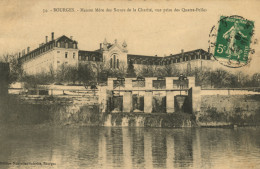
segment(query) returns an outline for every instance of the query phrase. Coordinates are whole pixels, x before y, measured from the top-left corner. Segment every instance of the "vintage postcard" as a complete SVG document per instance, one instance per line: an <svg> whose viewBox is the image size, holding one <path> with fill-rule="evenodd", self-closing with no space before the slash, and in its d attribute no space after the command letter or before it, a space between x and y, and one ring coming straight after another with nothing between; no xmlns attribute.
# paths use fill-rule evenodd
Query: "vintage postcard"
<svg viewBox="0 0 260 169"><path fill-rule="evenodd" d="M0 0L0 168L7 169L21 168L26 169L36 168L65 169L86 169L90 168L105 169L123 168L128 169L150 169L154 168L167 169L256 169L260 167L260 56L259 38L260 34L260 0L240 0L234 1L214 0L210 1L202 0L126 0L122 1L116 0L16 0L12 1Z"/></svg>

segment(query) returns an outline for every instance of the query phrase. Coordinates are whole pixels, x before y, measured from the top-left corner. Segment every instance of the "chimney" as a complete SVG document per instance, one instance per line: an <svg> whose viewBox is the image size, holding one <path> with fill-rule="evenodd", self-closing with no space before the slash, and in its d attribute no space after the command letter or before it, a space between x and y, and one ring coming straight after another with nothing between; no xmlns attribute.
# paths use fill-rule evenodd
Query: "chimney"
<svg viewBox="0 0 260 169"><path fill-rule="evenodd" d="M102 43L100 43L100 51L102 48Z"/></svg>
<svg viewBox="0 0 260 169"><path fill-rule="evenodd" d="M27 47L27 53L31 52L30 51L30 47Z"/></svg>
<svg viewBox="0 0 260 169"><path fill-rule="evenodd" d="M48 36L46 36L46 43L48 43Z"/></svg>
<svg viewBox="0 0 260 169"><path fill-rule="evenodd" d="M52 42L54 39L54 32L52 32L51 36L52 34Z"/></svg>
<svg viewBox="0 0 260 169"><path fill-rule="evenodd" d="M73 36L70 36L70 39L73 40Z"/></svg>
<svg viewBox="0 0 260 169"><path fill-rule="evenodd" d="M184 55L184 51L185 50L181 49L182 58Z"/></svg>

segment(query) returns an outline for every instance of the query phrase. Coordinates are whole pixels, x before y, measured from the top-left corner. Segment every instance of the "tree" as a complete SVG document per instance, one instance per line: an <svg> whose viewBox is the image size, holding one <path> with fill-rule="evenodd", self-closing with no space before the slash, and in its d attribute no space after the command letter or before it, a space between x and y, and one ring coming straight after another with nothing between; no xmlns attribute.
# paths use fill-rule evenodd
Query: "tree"
<svg viewBox="0 0 260 169"><path fill-rule="evenodd" d="M171 77L175 76L179 76L180 75L180 71L179 73L178 69L176 69L175 65L165 65L164 68L165 72L165 76Z"/></svg>
<svg viewBox="0 0 260 169"><path fill-rule="evenodd" d="M134 61L130 60L128 65L127 72L127 77L132 78L136 77L135 69L134 68L133 62Z"/></svg>
<svg viewBox="0 0 260 169"><path fill-rule="evenodd" d="M10 54L3 54L1 58L1 61L4 62L9 63L10 72L9 75L9 84L13 83L20 80L23 73L23 70L21 64L18 60L16 55Z"/></svg>
<svg viewBox="0 0 260 169"><path fill-rule="evenodd" d="M84 84L85 85L89 85L91 82L96 81L96 77L97 75L94 69L94 65L93 65L90 63L86 64L80 64L78 68L78 78L79 82Z"/></svg>
<svg viewBox="0 0 260 169"><path fill-rule="evenodd" d="M143 77L155 77L156 76L155 69L156 71L156 67L154 67L151 65L143 65L138 73L138 76Z"/></svg>
<svg viewBox="0 0 260 169"><path fill-rule="evenodd" d="M254 75L253 73L252 79L252 83L251 81L252 86L256 87L260 87L260 73L256 73Z"/></svg>

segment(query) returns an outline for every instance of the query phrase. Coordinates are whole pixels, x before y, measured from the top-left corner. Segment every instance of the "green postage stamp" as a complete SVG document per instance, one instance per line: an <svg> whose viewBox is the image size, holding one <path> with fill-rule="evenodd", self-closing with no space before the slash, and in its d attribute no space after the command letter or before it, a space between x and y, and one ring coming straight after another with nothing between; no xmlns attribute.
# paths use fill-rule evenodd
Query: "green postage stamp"
<svg viewBox="0 0 260 169"><path fill-rule="evenodd" d="M211 52L214 53L215 58L226 65L232 67L240 67L248 63L249 54L253 51L250 49L251 39L254 33L254 22L252 21L247 20L241 17L235 16L228 17L222 16L221 17L219 22L219 26L216 33L215 49Z"/></svg>

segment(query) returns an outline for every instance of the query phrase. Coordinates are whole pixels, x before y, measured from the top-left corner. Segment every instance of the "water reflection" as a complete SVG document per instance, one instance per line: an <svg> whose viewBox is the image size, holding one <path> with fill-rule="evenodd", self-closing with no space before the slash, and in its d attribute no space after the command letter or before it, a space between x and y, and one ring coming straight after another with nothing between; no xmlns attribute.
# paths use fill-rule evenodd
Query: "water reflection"
<svg viewBox="0 0 260 169"><path fill-rule="evenodd" d="M240 168L257 168L260 164L259 160L260 154L260 143L259 139L260 135L259 129L253 128L225 129L171 129L149 128L94 127L70 128L61 128L49 129L45 128L37 129L33 127L22 127L18 129L8 128L1 128L0 137L0 162L51 162L57 164L50 168L150 168ZM0 168L28 168L27 166L1 165ZM29 166L32 168L38 168L39 166ZM48 168L51 166L41 166L43 168Z"/></svg>

